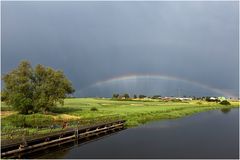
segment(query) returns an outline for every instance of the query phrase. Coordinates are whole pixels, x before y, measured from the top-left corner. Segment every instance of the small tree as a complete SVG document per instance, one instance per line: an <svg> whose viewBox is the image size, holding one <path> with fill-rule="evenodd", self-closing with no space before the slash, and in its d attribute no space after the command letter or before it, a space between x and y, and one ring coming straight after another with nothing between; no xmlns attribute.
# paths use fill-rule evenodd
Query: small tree
<svg viewBox="0 0 240 160"><path fill-rule="evenodd" d="M3 94L5 98L6 103L13 106L13 108L23 114L28 114L30 111L35 112L44 111L42 112L49 111L52 107L56 106L57 101L62 105L67 95L74 92L71 82L66 78L62 71L56 71L49 67L45 67L41 65L37 65L34 70L28 61L22 61L17 68L7 74L3 76L4 85Z"/></svg>
<svg viewBox="0 0 240 160"><path fill-rule="evenodd" d="M232 104L228 101L226 100L222 100L224 101L220 102L220 104L225 105L230 105Z"/></svg>
<svg viewBox="0 0 240 160"><path fill-rule="evenodd" d="M119 94L114 94L113 93L112 98L118 98L119 96Z"/></svg>
<svg viewBox="0 0 240 160"><path fill-rule="evenodd" d="M154 99L158 99L162 96L160 95L155 95L151 98Z"/></svg>
<svg viewBox="0 0 240 160"><path fill-rule="evenodd" d="M141 99L147 97L144 95L139 95L140 100Z"/></svg>
<svg viewBox="0 0 240 160"><path fill-rule="evenodd" d="M135 93L133 97L135 100L137 97L137 95Z"/></svg>
<svg viewBox="0 0 240 160"><path fill-rule="evenodd" d="M124 95L123 93L123 98L124 96L126 100L127 99L130 98L129 94L125 93Z"/></svg>

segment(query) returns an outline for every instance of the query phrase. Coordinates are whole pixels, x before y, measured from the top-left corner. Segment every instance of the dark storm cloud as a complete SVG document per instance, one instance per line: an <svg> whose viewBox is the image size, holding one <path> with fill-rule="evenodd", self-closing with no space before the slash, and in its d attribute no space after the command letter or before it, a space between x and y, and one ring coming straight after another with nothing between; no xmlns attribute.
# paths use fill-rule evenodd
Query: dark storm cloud
<svg viewBox="0 0 240 160"><path fill-rule="evenodd" d="M23 59L27 59L31 61L33 65L40 63L58 69L62 69L73 82L77 91L97 81L107 79L113 77L131 73L140 73L144 74L153 73L165 74L188 79L202 83L237 94L238 92L238 2L2 2L2 73L6 73L13 68Z"/></svg>

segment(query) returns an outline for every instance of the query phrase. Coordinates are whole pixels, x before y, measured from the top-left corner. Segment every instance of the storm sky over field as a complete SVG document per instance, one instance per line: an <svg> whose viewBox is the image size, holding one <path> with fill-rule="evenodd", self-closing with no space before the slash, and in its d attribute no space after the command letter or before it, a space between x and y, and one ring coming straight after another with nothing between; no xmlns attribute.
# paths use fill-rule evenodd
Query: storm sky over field
<svg viewBox="0 0 240 160"><path fill-rule="evenodd" d="M2 75L16 67L20 61L25 59L31 61L32 65L41 64L62 70L73 83L76 90L76 96L110 96L113 92L145 94L160 94L168 96L175 95L215 95L238 96L238 66L239 62L238 51L238 2L165 2L160 2L2 2L2 22L1 65Z"/></svg>

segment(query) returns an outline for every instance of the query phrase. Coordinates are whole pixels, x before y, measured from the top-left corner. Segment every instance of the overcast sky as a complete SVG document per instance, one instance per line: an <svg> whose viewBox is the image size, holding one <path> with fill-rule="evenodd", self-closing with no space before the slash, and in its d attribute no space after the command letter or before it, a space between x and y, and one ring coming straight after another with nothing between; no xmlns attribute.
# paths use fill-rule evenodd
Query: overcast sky
<svg viewBox="0 0 240 160"><path fill-rule="evenodd" d="M32 65L41 64L62 70L72 82L80 96L108 96L113 92L135 92L146 94L162 93L161 89L169 90L165 93L174 95L169 88L175 91L180 86L166 87L167 79L157 81L141 80L137 86L123 79L113 84L105 84L97 88L94 88L94 84L100 81L131 74L136 75L165 75L185 79L225 91L237 96L238 92L238 55L238 2L158 2L2 2L2 33L1 68L3 74L15 68L21 60L26 59L31 61ZM180 88L184 91L185 84L181 84ZM158 91L156 86L165 86L164 88L160 87ZM151 88L156 90L151 93ZM91 93L87 88L91 87ZM121 90L116 89L117 85ZM116 88L111 91L111 87ZM192 93L196 93L196 89Z"/></svg>

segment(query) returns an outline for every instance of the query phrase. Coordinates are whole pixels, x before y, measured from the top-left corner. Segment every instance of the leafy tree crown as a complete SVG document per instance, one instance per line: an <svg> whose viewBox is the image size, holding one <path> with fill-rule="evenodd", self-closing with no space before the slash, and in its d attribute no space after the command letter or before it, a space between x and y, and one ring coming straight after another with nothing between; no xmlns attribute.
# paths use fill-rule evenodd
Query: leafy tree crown
<svg viewBox="0 0 240 160"><path fill-rule="evenodd" d="M66 77L62 71L55 70L49 67L46 67L42 65L37 65L34 69L28 61L22 61L17 68L3 76L4 85L3 94L5 100L8 105L12 105L15 109L21 113L26 114L30 112L37 112L44 111L42 112L48 111L58 103L63 104L65 99L68 94L74 93L74 90L71 83Z"/></svg>

